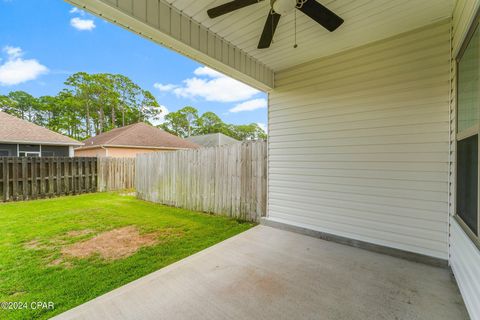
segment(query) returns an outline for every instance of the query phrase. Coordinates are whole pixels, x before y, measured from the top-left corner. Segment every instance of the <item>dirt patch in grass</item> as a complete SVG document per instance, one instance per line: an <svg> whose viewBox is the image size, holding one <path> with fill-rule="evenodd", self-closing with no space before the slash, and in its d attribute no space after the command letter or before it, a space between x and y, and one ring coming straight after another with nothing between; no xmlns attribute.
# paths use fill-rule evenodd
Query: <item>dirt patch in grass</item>
<svg viewBox="0 0 480 320"><path fill-rule="evenodd" d="M52 260L51 259L53 258L48 258L51 260L48 264L47 262L47 266L52 267L57 266L61 266L67 269L71 269L73 266L71 262L69 261L64 260L63 258L59 258Z"/></svg>
<svg viewBox="0 0 480 320"><path fill-rule="evenodd" d="M37 238L30 241L24 244L24 248L31 250L51 250L59 246L63 246L70 238L75 238L84 236L93 233L94 231L90 229L86 229L84 230L73 230L59 236L54 237L47 242L46 243L41 241Z"/></svg>
<svg viewBox="0 0 480 320"><path fill-rule="evenodd" d="M71 258L75 258L82 259L97 255L106 260L115 260L125 258L131 256L141 248L151 246L177 238L183 237L184 231L173 228L165 228L155 232L141 234L135 226L127 226L100 233L92 238L84 240L85 236L91 235L96 232L92 229L74 230L52 238L46 243L42 242L38 239L34 239L24 244L25 248L31 250L48 250L52 252L59 250L62 256L54 258L55 254L49 256L45 261L46 265L51 267L60 266L67 268L72 268L72 263ZM67 239L74 239L78 237L77 242L72 243Z"/></svg>
<svg viewBox="0 0 480 320"><path fill-rule="evenodd" d="M86 258L97 254L105 260L114 260L129 257L141 248L156 245L159 241L160 232L141 234L136 227L133 226L123 227L124 228L115 229L102 233L90 239L72 244L65 247L61 250L63 257Z"/></svg>
<svg viewBox="0 0 480 320"><path fill-rule="evenodd" d="M70 231L65 234L68 237L77 237L87 235L93 233L93 230L87 229L83 230L76 230Z"/></svg>
<svg viewBox="0 0 480 320"><path fill-rule="evenodd" d="M45 249L45 245L40 242L39 240L35 239L26 243L24 246L27 249L34 250L38 250Z"/></svg>

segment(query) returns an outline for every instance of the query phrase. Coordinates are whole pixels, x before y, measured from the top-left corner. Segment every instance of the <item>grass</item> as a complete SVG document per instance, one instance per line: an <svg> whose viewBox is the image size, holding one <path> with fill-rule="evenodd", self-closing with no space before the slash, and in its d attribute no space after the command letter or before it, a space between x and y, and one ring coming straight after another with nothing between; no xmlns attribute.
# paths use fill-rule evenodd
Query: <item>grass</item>
<svg viewBox="0 0 480 320"><path fill-rule="evenodd" d="M15 302L27 302L29 307L21 310L0 310L0 319L21 319L34 318L43 319L51 317L103 294L250 228L253 224L230 219L146 202L127 196L114 193L97 193L93 194L34 201L0 204L0 301ZM129 257L116 260L106 260L97 255L86 258L68 258L67 263L52 265L52 261L62 256L61 250L69 244L90 239L99 233L127 226L134 226L142 233L162 232L160 230L177 230L172 237L167 237L154 246L144 247ZM54 309L31 309L31 303L37 301L54 302ZM92 230L92 233L71 237L66 236L70 231ZM39 245L32 248L31 242Z"/></svg>

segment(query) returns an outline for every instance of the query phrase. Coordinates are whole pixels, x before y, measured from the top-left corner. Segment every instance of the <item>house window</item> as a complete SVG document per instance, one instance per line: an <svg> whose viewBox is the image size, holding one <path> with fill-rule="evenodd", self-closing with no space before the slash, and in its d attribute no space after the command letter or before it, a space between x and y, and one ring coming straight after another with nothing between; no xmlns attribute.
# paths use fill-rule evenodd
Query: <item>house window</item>
<svg viewBox="0 0 480 320"><path fill-rule="evenodd" d="M458 141L457 146L457 197L457 214L474 233L478 236L478 135L475 135L468 138Z"/></svg>
<svg viewBox="0 0 480 320"><path fill-rule="evenodd" d="M0 157L3 156L8 156L10 155L8 150L0 150Z"/></svg>
<svg viewBox="0 0 480 320"><path fill-rule="evenodd" d="M17 154L21 157L40 157L40 152L41 150L40 145L19 145L19 154Z"/></svg>
<svg viewBox="0 0 480 320"><path fill-rule="evenodd" d="M477 18L471 28L457 58L457 142L456 155L457 159L456 178L456 215L461 221L462 226L466 229L468 233L478 239L479 233L479 222L480 224L478 203L479 197L479 188L478 190L479 179L478 164L479 156L480 108L480 34L478 18Z"/></svg>

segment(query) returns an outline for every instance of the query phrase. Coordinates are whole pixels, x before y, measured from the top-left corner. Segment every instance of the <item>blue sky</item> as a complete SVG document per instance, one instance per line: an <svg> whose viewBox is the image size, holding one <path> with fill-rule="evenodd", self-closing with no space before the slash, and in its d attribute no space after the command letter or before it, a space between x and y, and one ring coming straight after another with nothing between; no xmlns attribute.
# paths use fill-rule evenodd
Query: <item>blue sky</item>
<svg viewBox="0 0 480 320"><path fill-rule="evenodd" d="M266 95L265 94L218 73L192 60L116 26L79 10L61 0L0 0L0 95L16 90L24 90L35 96L54 95L64 87L63 83L70 74L80 71L95 73L103 72L124 74L142 87L151 91L156 97L159 103L172 112L188 105L194 106L201 112L212 111L218 114L225 122L237 124L252 123L267 124Z"/></svg>

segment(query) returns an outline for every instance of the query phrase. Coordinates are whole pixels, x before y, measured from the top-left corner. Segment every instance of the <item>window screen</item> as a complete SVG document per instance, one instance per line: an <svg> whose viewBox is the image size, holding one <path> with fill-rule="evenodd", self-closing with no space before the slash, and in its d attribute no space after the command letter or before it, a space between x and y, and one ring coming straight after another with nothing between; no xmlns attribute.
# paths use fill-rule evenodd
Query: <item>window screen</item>
<svg viewBox="0 0 480 320"><path fill-rule="evenodd" d="M480 86L479 78L480 56L480 33L477 26L477 28L469 42L458 64L458 132L468 129L479 124Z"/></svg>
<svg viewBox="0 0 480 320"><path fill-rule="evenodd" d="M475 135L468 138L458 141L457 146L457 205L456 212L461 218L476 235L478 235L478 135Z"/></svg>

